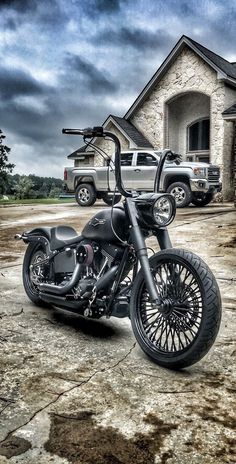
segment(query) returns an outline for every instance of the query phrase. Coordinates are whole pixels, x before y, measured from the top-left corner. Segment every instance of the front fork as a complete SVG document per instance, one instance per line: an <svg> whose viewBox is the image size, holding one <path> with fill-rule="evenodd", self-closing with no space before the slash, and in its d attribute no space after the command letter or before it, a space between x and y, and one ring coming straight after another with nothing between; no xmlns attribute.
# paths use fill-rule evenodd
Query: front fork
<svg viewBox="0 0 236 464"><path fill-rule="evenodd" d="M136 206L132 198L127 198L126 201L127 210L129 215L131 225L130 226L130 234L133 245L140 263L146 285L150 297L150 301L160 306L160 299L156 287L153 276L151 271L148 257L147 248L144 237L141 230L137 220L137 211ZM172 248L172 246L167 229L163 228L158 230L155 234L161 249Z"/></svg>

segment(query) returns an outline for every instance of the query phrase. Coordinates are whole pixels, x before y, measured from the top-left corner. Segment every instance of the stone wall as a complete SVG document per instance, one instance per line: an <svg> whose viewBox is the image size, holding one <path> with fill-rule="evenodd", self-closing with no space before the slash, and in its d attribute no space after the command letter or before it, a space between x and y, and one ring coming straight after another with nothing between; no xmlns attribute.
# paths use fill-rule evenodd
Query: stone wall
<svg viewBox="0 0 236 464"><path fill-rule="evenodd" d="M225 200L233 201L235 197L235 189L234 185L235 179L234 177L235 173L234 169L235 157L235 146L236 142L235 137L235 123L231 121L224 120L224 130L223 153L223 168L222 172L223 190L223 195ZM225 109L226 109L236 102L236 89L225 85Z"/></svg>
<svg viewBox="0 0 236 464"><path fill-rule="evenodd" d="M113 123L109 123L106 129L112 132L116 135L117 135L120 141L121 145L121 150L125 150L129 149L130 145L129 142ZM97 146L103 150L110 156L114 153L114 143L103 138L99 139L98 137L96 140L96 146ZM102 166L105 164L105 160L95 152L94 161L94 165L97 166Z"/></svg>

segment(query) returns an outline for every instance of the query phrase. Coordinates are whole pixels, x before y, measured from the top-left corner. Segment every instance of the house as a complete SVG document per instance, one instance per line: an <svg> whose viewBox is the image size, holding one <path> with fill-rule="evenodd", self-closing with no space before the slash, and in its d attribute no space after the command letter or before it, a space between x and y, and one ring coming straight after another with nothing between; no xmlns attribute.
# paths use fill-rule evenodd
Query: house
<svg viewBox="0 0 236 464"><path fill-rule="evenodd" d="M231 200L234 196L234 186L236 147L236 63L231 63L207 48L188 37L182 36L151 79L144 88L123 117L111 115L107 118L103 125L106 129L114 132L119 136L123 150L132 149L159 149L169 148L182 154L184 160L210 162L219 165L222 171L223 195L225 200ZM90 146L85 146L75 152L74 159L76 164L81 156L93 162L94 152ZM92 140L102 150L110 154L114 151L111 143L103 139ZM94 164L103 163L98 157L94 157Z"/></svg>

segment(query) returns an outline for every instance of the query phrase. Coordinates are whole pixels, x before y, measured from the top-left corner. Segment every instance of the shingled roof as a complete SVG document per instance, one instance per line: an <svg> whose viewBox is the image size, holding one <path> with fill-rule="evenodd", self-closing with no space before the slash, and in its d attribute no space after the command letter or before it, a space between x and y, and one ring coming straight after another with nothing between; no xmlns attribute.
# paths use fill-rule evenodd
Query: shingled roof
<svg viewBox="0 0 236 464"><path fill-rule="evenodd" d="M147 139L132 123L128 121L124 118L112 115L110 115L108 119L113 119L117 124L134 143L137 147L142 148L153 148L153 146Z"/></svg>
<svg viewBox="0 0 236 464"><path fill-rule="evenodd" d="M67 156L67 159L74 159L81 155L86 156L93 155L94 153L94 151L90 150L91 151L86 151L87 145L83 145L83 146L76 150L74 152Z"/></svg>
<svg viewBox="0 0 236 464"><path fill-rule="evenodd" d="M235 65L236 63L232 63L228 61L219 55L200 44L192 39L188 37L184 36L185 37L195 46L196 46L198 50L202 53L214 64L220 69L228 76L234 79L236 79L236 67Z"/></svg>

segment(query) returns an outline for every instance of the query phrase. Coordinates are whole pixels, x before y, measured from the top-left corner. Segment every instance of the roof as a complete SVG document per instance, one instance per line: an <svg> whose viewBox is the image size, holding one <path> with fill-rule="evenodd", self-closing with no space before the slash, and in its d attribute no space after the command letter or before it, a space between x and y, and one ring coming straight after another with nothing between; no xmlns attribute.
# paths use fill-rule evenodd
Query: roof
<svg viewBox="0 0 236 464"><path fill-rule="evenodd" d="M197 47L199 51L200 51L214 64L220 69L228 76L234 79L236 79L236 70L235 63L231 63L219 55L200 44L192 39L188 37L186 37L191 43Z"/></svg>
<svg viewBox="0 0 236 464"><path fill-rule="evenodd" d="M225 114L236 114L236 103L232 105L232 106L225 110L224 111L222 114L224 115Z"/></svg>
<svg viewBox="0 0 236 464"><path fill-rule="evenodd" d="M236 119L236 103L232 105L232 106L225 110L224 111L222 114L225 119Z"/></svg>
<svg viewBox="0 0 236 464"><path fill-rule="evenodd" d="M83 146L76 150L74 152L67 156L67 159L72 159L79 158L77 157L81 155L86 156L93 155L94 153L94 151L86 151L87 145L83 145Z"/></svg>
<svg viewBox="0 0 236 464"><path fill-rule="evenodd" d="M217 72L219 76L229 83L236 85L236 68L235 63L231 63L223 58L187 36L183 35L179 40L166 58L136 99L125 115L125 119L129 119L133 115L134 111L138 108L151 92L152 90L167 71L175 60L186 46L187 46L191 49L196 53L205 61Z"/></svg>
<svg viewBox="0 0 236 464"><path fill-rule="evenodd" d="M108 119L113 120L114 120L117 125L121 128L134 143L137 147L141 148L153 148L153 146L147 139L132 123L128 121L124 118L112 115L110 115ZM106 120L105 124L109 120Z"/></svg>

